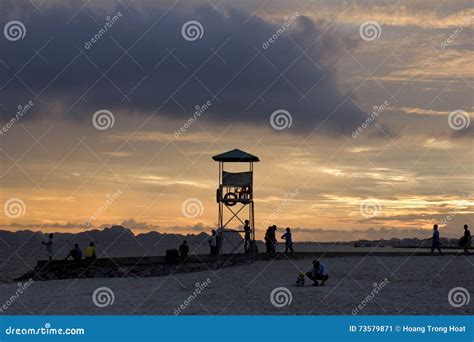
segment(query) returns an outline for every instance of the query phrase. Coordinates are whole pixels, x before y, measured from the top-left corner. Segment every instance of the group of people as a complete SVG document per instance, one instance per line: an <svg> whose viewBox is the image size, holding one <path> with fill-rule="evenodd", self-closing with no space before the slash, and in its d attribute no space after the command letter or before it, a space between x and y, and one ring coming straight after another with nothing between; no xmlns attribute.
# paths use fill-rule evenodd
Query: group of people
<svg viewBox="0 0 474 342"><path fill-rule="evenodd" d="M463 235L460 239L459 244L466 254L469 253L469 248L471 245L472 237L471 239L471 234L469 228L467 224L465 224L464 227L464 231ZM436 223L433 227L433 234L431 238L427 239L432 241L431 252L432 254L437 249L440 255L442 253L441 248L441 244L439 231L438 226Z"/></svg>
<svg viewBox="0 0 474 342"><path fill-rule="evenodd" d="M78 244L74 244L74 248L70 250L68 254L64 259L65 260L71 258L75 261L80 261L83 257L83 253ZM42 241L42 245L46 245L47 256L49 260L53 260L54 233L50 233L48 237L48 242ZM97 259L95 246L94 242L90 242L88 247L84 250L84 256L86 260L92 260Z"/></svg>
<svg viewBox="0 0 474 342"><path fill-rule="evenodd" d="M268 254L272 254L276 252L276 247L278 243L276 237L277 226L274 225L267 228L264 239L265 239L266 251ZM285 241L285 253L294 253L293 245L291 229L287 227L284 234L280 237Z"/></svg>

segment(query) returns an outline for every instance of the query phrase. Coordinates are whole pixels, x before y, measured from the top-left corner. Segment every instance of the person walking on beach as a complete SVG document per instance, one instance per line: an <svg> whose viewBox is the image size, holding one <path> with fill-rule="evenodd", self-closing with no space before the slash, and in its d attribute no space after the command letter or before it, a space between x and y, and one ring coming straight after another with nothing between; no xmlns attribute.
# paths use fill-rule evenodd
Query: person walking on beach
<svg viewBox="0 0 474 342"><path fill-rule="evenodd" d="M53 258L53 240L54 234L50 232L49 237L47 242L42 241L41 243L45 245L46 245L47 255L49 260L52 260Z"/></svg>
<svg viewBox="0 0 474 342"><path fill-rule="evenodd" d="M440 244L441 246L440 240L438 228L438 226L436 223L433 227L433 234L432 238L427 239L430 240L432 240L431 253L433 253L436 248L439 252L439 254L443 253L441 251Z"/></svg>
<svg viewBox="0 0 474 342"><path fill-rule="evenodd" d="M250 249L251 231L249 223L249 220L245 220L243 229L244 231L244 249L245 253L249 253Z"/></svg>
<svg viewBox="0 0 474 342"><path fill-rule="evenodd" d="M470 252L469 251L468 248L470 247L472 239L470 231L467 224L465 224L464 227L464 234L460 242L461 246L466 254Z"/></svg>
<svg viewBox="0 0 474 342"><path fill-rule="evenodd" d="M292 235L291 230L288 226L286 229L286 231L282 236L281 238L285 240L285 253L288 253L289 250L292 254L294 252L292 244Z"/></svg>
<svg viewBox="0 0 474 342"><path fill-rule="evenodd" d="M208 240L208 241L210 248L210 255L217 255L218 250L217 245L217 236L216 230L212 230L211 235Z"/></svg>
<svg viewBox="0 0 474 342"><path fill-rule="evenodd" d="M310 279L314 281L313 286L324 286L329 277L327 273L326 266L324 263L316 259L316 260L313 261L313 267L312 271L306 272L306 276ZM318 283L318 279L320 282L322 283Z"/></svg>
<svg viewBox="0 0 474 342"><path fill-rule="evenodd" d="M72 257L74 261L80 261L82 258L82 253L81 249L80 249L78 244L76 242L73 249L69 251L68 255L66 256L64 260L65 260L69 259L69 257Z"/></svg>
<svg viewBox="0 0 474 342"><path fill-rule="evenodd" d="M93 260L97 258L96 253L95 245L94 242L90 242L89 246L86 248L85 253L85 259L88 260Z"/></svg>
<svg viewBox="0 0 474 342"><path fill-rule="evenodd" d="M186 240L183 240L182 244L179 247L179 254L182 260L185 260L188 256L189 251L189 247Z"/></svg>

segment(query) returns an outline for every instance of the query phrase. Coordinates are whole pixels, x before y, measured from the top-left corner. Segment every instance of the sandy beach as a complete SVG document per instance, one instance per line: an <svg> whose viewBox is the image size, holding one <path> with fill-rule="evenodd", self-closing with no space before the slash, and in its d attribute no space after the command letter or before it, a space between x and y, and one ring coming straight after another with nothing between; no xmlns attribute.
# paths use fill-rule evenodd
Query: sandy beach
<svg viewBox="0 0 474 342"><path fill-rule="evenodd" d="M312 259L259 261L247 266L239 266L207 271L158 277L138 278L107 278L43 281L35 282L4 310L1 314L52 315L60 314L141 315L211 315L351 315L355 314L366 315L407 315L430 314L465 315L474 313L473 303L457 308L448 302L448 292L455 287L463 287L473 294L472 272L474 268L474 256L445 256L420 257L351 257L329 258L324 260L329 270L330 279L324 287L312 287L308 279L304 287L296 287L295 282L298 273L310 267ZM107 286L110 295L104 307L98 307L92 300L94 290ZM6 303L19 287L17 283L0 285L0 303ZM284 287L287 295L283 300L283 306L273 305L269 294L278 287ZM197 287L203 290L196 294ZM377 293L372 290L379 286ZM182 305L182 310L175 311Z"/></svg>

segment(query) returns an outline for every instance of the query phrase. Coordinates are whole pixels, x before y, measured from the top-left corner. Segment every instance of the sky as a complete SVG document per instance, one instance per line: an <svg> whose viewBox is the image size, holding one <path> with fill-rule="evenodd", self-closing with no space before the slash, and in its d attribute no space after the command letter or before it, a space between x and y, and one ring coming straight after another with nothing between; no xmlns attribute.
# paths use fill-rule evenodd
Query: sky
<svg viewBox="0 0 474 342"><path fill-rule="evenodd" d="M121 223L137 232L151 231L193 233L214 228L218 219L215 192L218 185L218 165L210 157L237 147L261 158L254 166L254 190L257 237L261 238L266 226L292 227L300 240L350 240L363 237L429 237L432 224L439 223L443 236L460 237L463 224L473 222L474 199L473 178L473 44L474 8L471 1L241 1L44 1L20 2L7 0L0 3L0 23L4 29L0 41L0 161L2 214L0 228L5 230L80 231Z"/></svg>

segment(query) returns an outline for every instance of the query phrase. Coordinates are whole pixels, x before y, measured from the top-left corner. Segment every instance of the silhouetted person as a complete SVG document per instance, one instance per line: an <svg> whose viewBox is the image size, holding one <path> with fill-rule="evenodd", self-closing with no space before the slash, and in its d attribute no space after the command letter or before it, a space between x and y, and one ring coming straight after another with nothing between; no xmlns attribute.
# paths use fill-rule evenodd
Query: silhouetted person
<svg viewBox="0 0 474 342"><path fill-rule="evenodd" d="M211 235L208 240L208 241L210 248L210 255L216 255L218 254L217 239L217 235L216 230L212 230Z"/></svg>
<svg viewBox="0 0 474 342"><path fill-rule="evenodd" d="M52 260L53 258L53 240L54 234L50 232L49 237L47 242L42 241L41 243L45 245L46 245L47 255L49 260Z"/></svg>
<svg viewBox="0 0 474 342"><path fill-rule="evenodd" d="M70 257L72 257L74 261L80 261L82 258L82 253L81 249L80 249L78 244L75 244L73 249L68 252L70 253L66 256L64 260L66 260Z"/></svg>
<svg viewBox="0 0 474 342"><path fill-rule="evenodd" d="M179 254L182 260L186 259L188 256L189 251L189 247L186 240L183 240L182 244L179 247Z"/></svg>
<svg viewBox="0 0 474 342"><path fill-rule="evenodd" d="M266 251L267 254L271 254L273 250L272 245L273 247L273 243L271 239L272 231L273 228L271 226L267 228L264 239L265 239Z"/></svg>
<svg viewBox="0 0 474 342"><path fill-rule="evenodd" d="M313 286L317 286L321 285L322 287L328 279L329 278L327 272L325 264L318 260L314 260L313 263L313 268L310 272L306 272L306 276L310 279L314 281L314 282ZM318 280L322 282L319 285L318 281Z"/></svg>
<svg viewBox="0 0 474 342"><path fill-rule="evenodd" d="M282 236L281 238L285 240L285 253L288 253L289 250L292 254L294 252L293 247L292 236L291 229L288 227L287 226L286 231Z"/></svg>
<svg viewBox="0 0 474 342"><path fill-rule="evenodd" d="M85 259L88 260L93 260L97 258L96 254L96 250L95 247L94 242L90 242L89 246L86 248L85 253Z"/></svg>
<svg viewBox="0 0 474 342"><path fill-rule="evenodd" d="M249 224L249 220L245 220L243 230L244 228L244 247L245 253L249 253L250 249L251 231L250 225Z"/></svg>
<svg viewBox="0 0 474 342"><path fill-rule="evenodd" d="M461 239L461 246L464 250L465 253L469 253L468 247L469 248L471 244L471 242L472 240L470 231L467 224L465 224L464 227L464 234L462 238Z"/></svg>
<svg viewBox="0 0 474 342"><path fill-rule="evenodd" d="M277 227L278 226L274 225L271 227L270 234L270 239L272 243L271 245L272 249L272 252L275 253L276 251L277 242L276 235Z"/></svg>
<svg viewBox="0 0 474 342"><path fill-rule="evenodd" d="M441 251L440 244L441 246L440 240L438 228L438 226L436 223L433 227L433 234L432 238L427 239L432 241L431 253L433 253L435 249L437 249L441 255Z"/></svg>

